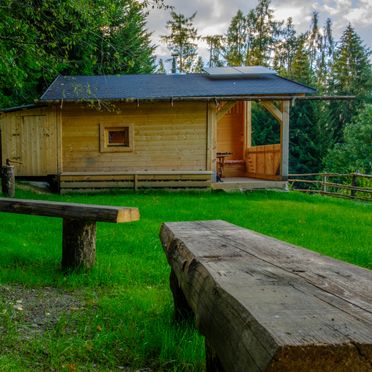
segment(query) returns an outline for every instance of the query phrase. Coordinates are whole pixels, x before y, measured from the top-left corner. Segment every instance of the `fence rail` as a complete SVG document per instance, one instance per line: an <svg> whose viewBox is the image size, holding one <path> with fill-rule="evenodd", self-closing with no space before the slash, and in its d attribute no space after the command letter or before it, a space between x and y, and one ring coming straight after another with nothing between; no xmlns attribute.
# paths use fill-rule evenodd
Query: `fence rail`
<svg viewBox="0 0 372 372"><path fill-rule="evenodd" d="M372 202L372 175L357 173L344 174L334 173L305 173L303 174L290 174L288 182L293 190L308 193L315 193L344 198L363 200Z"/></svg>

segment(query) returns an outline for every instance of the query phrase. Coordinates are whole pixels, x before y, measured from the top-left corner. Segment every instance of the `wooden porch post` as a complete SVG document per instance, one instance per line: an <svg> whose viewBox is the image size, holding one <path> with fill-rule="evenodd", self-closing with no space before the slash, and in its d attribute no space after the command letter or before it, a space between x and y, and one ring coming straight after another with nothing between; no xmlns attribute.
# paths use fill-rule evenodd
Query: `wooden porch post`
<svg viewBox="0 0 372 372"><path fill-rule="evenodd" d="M244 104L244 154L243 154L245 159L245 155L246 149L252 146L252 114L251 110L252 106L252 102L250 101L245 101Z"/></svg>
<svg viewBox="0 0 372 372"><path fill-rule="evenodd" d="M213 172L212 177L212 182L216 182L216 162L217 140L217 123L216 104L212 102L208 102L207 107L207 170L211 171Z"/></svg>
<svg viewBox="0 0 372 372"><path fill-rule="evenodd" d="M290 101L282 101L281 106L282 117L282 121L280 127L280 131L281 153L281 174L282 180L288 180L289 166L289 119L290 105Z"/></svg>

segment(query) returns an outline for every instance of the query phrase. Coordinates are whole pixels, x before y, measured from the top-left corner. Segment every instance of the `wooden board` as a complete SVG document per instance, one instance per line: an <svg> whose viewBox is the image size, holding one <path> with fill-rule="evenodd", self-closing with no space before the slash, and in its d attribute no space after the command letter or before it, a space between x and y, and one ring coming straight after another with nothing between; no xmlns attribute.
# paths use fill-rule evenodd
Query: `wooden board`
<svg viewBox="0 0 372 372"><path fill-rule="evenodd" d="M211 186L211 171L199 172L184 171L176 172L165 171L141 172L136 172L120 174L114 173L111 174L99 173L86 174L72 173L61 174L58 178L59 185L61 193L78 189L110 189L117 188L121 189L160 188L207 188Z"/></svg>
<svg viewBox="0 0 372 372"><path fill-rule="evenodd" d="M288 372L309 371L371 371L372 360L372 272L286 243L222 221L198 222L166 223L162 227L160 236L166 255L189 305L196 317L196 325L216 353L225 371L284 371Z"/></svg>
<svg viewBox="0 0 372 372"><path fill-rule="evenodd" d="M50 174L56 174L58 167L58 159L57 142L58 142L57 117L56 110L51 107L44 107L17 111L9 113L3 114L0 123L0 129L2 133L2 160L4 163L6 159L10 159L15 167L15 176L46 176Z"/></svg>
<svg viewBox="0 0 372 372"><path fill-rule="evenodd" d="M99 205L55 202L48 201L30 200L16 199L0 198L0 212L35 215L66 218L119 223L135 221L139 220L139 212L137 208L127 207L103 206Z"/></svg>
<svg viewBox="0 0 372 372"><path fill-rule="evenodd" d="M249 147L246 151L246 165L247 173L248 177L252 177L270 179L277 179L279 175L280 171L281 153L281 144L274 144L272 145L265 145L261 146Z"/></svg>

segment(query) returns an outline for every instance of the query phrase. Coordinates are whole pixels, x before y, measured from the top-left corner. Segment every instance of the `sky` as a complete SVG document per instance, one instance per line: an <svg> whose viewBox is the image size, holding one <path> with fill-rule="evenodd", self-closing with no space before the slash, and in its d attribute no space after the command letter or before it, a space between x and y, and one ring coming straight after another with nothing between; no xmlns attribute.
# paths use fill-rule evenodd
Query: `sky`
<svg viewBox="0 0 372 372"><path fill-rule="evenodd" d="M271 7L275 10L274 15L277 20L284 20L292 16L297 32L305 32L309 27L312 13L316 10L319 14L320 24L322 27L328 17L332 19L334 36L337 41L349 22L351 23L367 47L372 49L372 0L272 0ZM169 5L174 5L176 13L181 13L188 17L197 12L194 24L197 28L200 35L223 34L225 33L233 16L240 9L246 14L257 5L258 0L164 0ZM169 52L165 45L160 41L160 36L167 34L166 23L170 18L169 11L159 10L151 10L148 19L148 30L153 33L152 38L154 44L158 46L156 52L157 58L169 59ZM198 53L206 60L208 56L206 45L200 41Z"/></svg>

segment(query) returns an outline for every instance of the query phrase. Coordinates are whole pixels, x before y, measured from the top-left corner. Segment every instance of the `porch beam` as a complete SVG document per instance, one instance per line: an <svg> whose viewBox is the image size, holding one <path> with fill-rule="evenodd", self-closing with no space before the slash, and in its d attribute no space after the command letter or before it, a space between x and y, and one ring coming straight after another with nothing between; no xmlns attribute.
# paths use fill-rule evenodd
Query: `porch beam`
<svg viewBox="0 0 372 372"><path fill-rule="evenodd" d="M217 111L217 122L221 120L225 115L228 111L229 111L236 105L236 101L230 101L232 102L227 102L223 105L221 109Z"/></svg>
<svg viewBox="0 0 372 372"><path fill-rule="evenodd" d="M290 100L281 102L282 122L280 126L280 132L281 154L281 172L282 180L288 180L289 158L289 120L290 104Z"/></svg>
<svg viewBox="0 0 372 372"><path fill-rule="evenodd" d="M208 102L207 107L208 105L207 114L207 157L206 161L207 161L206 167L208 171L213 171L212 178L212 182L216 182L216 163L217 141L217 112L216 114L217 108L215 102Z"/></svg>
<svg viewBox="0 0 372 372"><path fill-rule="evenodd" d="M283 115L282 111L277 108L273 103L274 102L266 101L261 101L260 104L263 107L281 124L283 121Z"/></svg>
<svg viewBox="0 0 372 372"><path fill-rule="evenodd" d="M244 139L244 149L248 149L247 148L252 146L252 102L250 101L244 101L244 134L245 132ZM244 156L245 158L245 153Z"/></svg>

